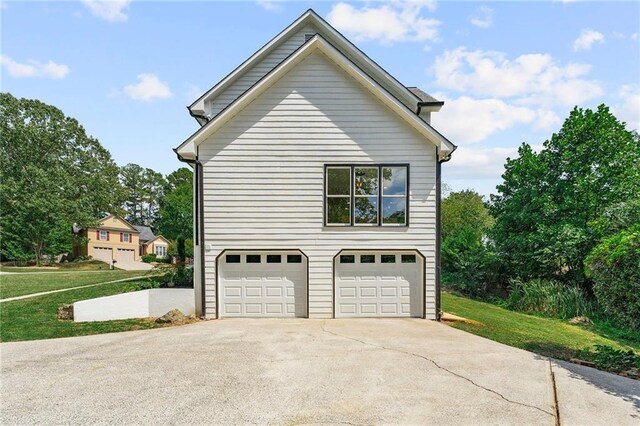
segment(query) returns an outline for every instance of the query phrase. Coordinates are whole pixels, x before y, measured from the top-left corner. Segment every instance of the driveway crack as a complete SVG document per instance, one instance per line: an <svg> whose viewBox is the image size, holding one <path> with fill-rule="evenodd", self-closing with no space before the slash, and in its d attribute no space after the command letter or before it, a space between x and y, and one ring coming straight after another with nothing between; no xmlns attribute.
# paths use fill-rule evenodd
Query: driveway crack
<svg viewBox="0 0 640 426"><path fill-rule="evenodd" d="M497 396L509 403L537 410L550 416L555 417L553 413L544 410L538 407L509 399L500 393L494 390L481 385L475 382L471 379L440 365L435 361L423 355L403 350L397 348L389 347L369 342L355 338L330 331L325 328L326 321L322 321L321 328L323 332L342 338L354 341L366 345L396 352L422 359L432 363L435 367L467 382L478 388Z"/></svg>

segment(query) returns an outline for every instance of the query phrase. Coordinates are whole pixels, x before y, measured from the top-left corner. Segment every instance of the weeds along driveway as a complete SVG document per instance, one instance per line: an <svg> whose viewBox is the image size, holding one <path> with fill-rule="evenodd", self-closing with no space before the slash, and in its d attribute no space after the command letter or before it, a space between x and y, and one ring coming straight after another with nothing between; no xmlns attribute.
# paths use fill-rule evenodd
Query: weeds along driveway
<svg viewBox="0 0 640 426"><path fill-rule="evenodd" d="M379 319L337 320L236 320L205 321L181 327L63 339L1 344L3 401L0 420L3 424L68 423L188 423L203 424L274 423L281 424L326 423L377 424L384 423L497 424L555 424L554 397L548 359L469 334L432 321ZM558 378L558 395L573 395L574 388L580 392L581 405L559 403L560 417L587 424L637 424L640 394L635 381L602 373L596 378L566 370L559 364L552 366ZM603 376L617 385L614 392L611 383L600 385Z"/></svg>

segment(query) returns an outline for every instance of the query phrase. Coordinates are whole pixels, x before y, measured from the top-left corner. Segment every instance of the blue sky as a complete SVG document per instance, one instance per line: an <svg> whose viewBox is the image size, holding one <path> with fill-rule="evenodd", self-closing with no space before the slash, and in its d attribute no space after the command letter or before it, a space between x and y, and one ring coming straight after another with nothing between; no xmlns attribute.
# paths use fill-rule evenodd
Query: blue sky
<svg viewBox="0 0 640 426"><path fill-rule="evenodd" d="M413 2L153 2L147 1L1 2L1 89L19 97L35 98L56 106L77 120L111 152L119 166L131 161L167 174L181 166L171 150L199 127L187 113L187 106L311 6L383 67L407 85L416 85L446 102L441 112L434 114L432 123L460 147L443 170L445 180L453 189L471 188L488 195L499 181L505 157L512 156L522 141L538 146L558 129L574 105L592 108L604 102L632 129L640 128L640 2L458 2L421 0Z"/></svg>

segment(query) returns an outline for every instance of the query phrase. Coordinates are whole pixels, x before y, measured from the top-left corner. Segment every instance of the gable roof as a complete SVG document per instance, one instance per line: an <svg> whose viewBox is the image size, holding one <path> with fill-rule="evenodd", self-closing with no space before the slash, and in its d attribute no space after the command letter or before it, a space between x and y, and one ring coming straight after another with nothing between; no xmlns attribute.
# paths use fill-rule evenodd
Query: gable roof
<svg viewBox="0 0 640 426"><path fill-rule="evenodd" d="M108 226L107 225L103 225L103 222L110 218L114 217L121 221L125 224L130 228L132 232L136 233L140 232L135 228L136 227L124 219L116 215L112 214L109 214L98 221L102 225L97 228L103 227L108 228Z"/></svg>
<svg viewBox="0 0 640 426"><path fill-rule="evenodd" d="M150 240L145 242L146 245L150 244L160 239L164 240L165 243L170 244L170 241L166 238L160 235L159 235Z"/></svg>
<svg viewBox="0 0 640 426"><path fill-rule="evenodd" d="M355 64L340 51L320 35L316 34L302 45L249 89L225 108L221 112L199 129L174 150L182 158L195 159L196 146L212 134L264 91L310 54L317 50L321 51L348 74L358 81L384 104L396 113L438 148L438 152L441 159L447 158L455 149L455 145L438 132L380 84Z"/></svg>
<svg viewBox="0 0 640 426"><path fill-rule="evenodd" d="M208 100L214 99L241 76L285 41L288 37L301 29L306 25L312 24L318 28L320 35L335 46L357 65L362 68L374 79L407 106L415 107L421 99L370 58L327 22L312 9L308 10L234 70L190 105L188 108L191 115L197 118L201 125L207 123L201 115L205 113L204 103Z"/></svg>
<svg viewBox="0 0 640 426"><path fill-rule="evenodd" d="M150 227L146 226L134 225L133 226L136 230L140 232L139 238L141 242L150 241L157 237L153 234L153 233Z"/></svg>

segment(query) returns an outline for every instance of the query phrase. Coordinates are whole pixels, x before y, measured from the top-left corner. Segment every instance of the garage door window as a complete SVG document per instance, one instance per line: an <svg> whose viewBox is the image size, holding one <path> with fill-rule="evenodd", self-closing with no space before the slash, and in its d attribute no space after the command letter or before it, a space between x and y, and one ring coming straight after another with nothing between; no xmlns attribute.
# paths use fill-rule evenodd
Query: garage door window
<svg viewBox="0 0 640 426"><path fill-rule="evenodd" d="M240 263L241 259L241 256L239 255L226 255L225 260L226 263Z"/></svg>
<svg viewBox="0 0 640 426"><path fill-rule="evenodd" d="M396 261L396 256L394 255L381 255L381 263L395 263Z"/></svg>
<svg viewBox="0 0 640 426"><path fill-rule="evenodd" d="M246 262L249 263L261 263L261 255L246 255Z"/></svg>
<svg viewBox="0 0 640 426"><path fill-rule="evenodd" d="M360 263L375 263L375 255L361 255L360 258Z"/></svg>
<svg viewBox="0 0 640 426"><path fill-rule="evenodd" d="M401 262L404 263L416 263L416 256L414 255L404 255L404 253L401 257Z"/></svg>
<svg viewBox="0 0 640 426"><path fill-rule="evenodd" d="M281 263L281 255L267 255L267 263Z"/></svg>
<svg viewBox="0 0 640 426"><path fill-rule="evenodd" d="M341 255L340 258L340 263L355 263L355 256L353 255Z"/></svg>
<svg viewBox="0 0 640 426"><path fill-rule="evenodd" d="M287 263L301 263L302 261L302 256L300 255L287 255Z"/></svg>

